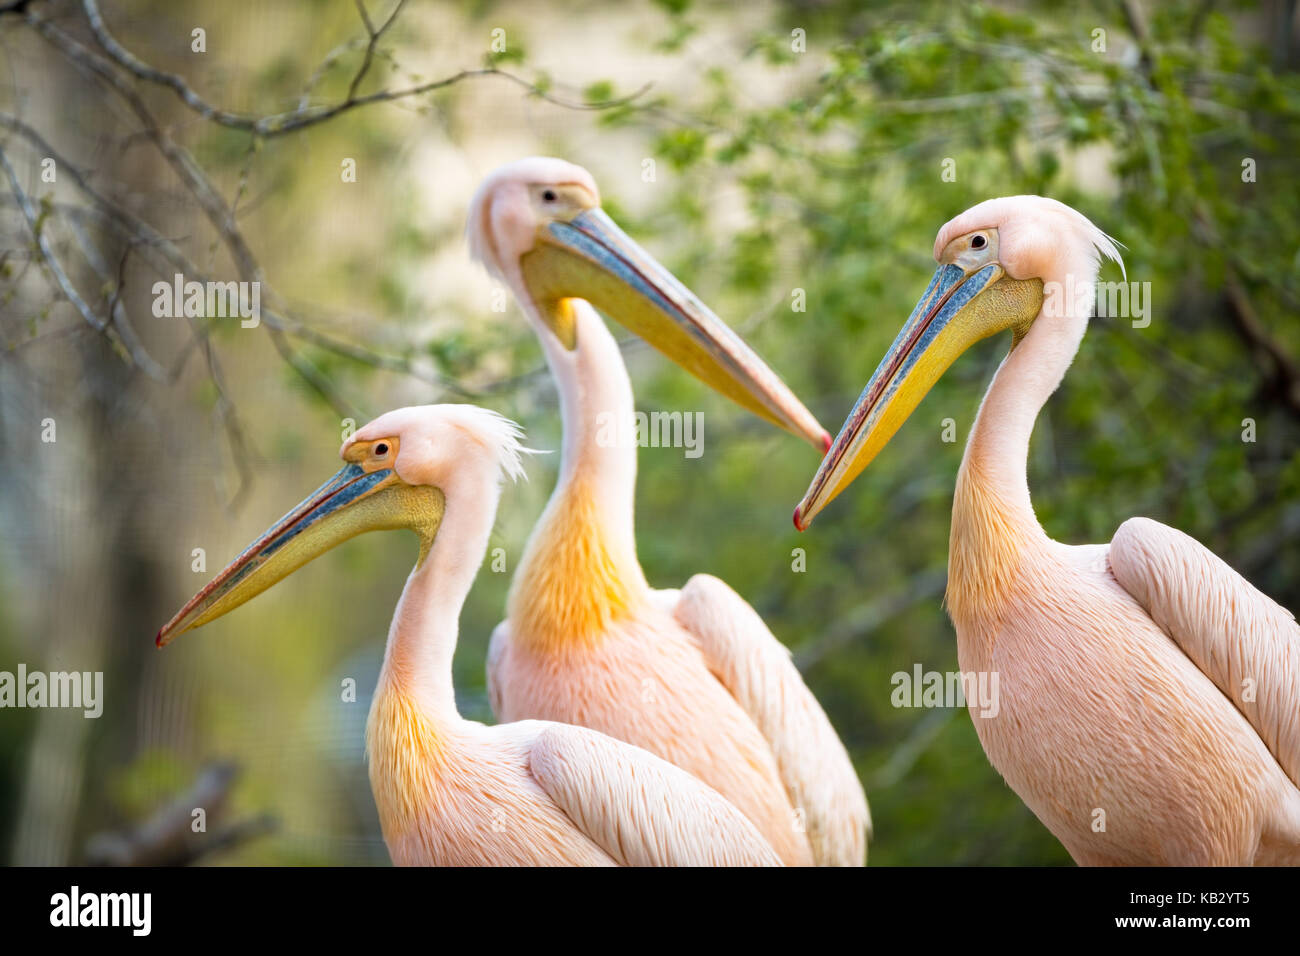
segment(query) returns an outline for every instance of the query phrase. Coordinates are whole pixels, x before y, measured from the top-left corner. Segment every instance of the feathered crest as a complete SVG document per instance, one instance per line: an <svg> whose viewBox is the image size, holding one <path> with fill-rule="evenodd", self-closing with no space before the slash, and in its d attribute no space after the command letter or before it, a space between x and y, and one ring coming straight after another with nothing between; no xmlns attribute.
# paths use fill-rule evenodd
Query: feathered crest
<svg viewBox="0 0 1300 956"><path fill-rule="evenodd" d="M519 424L495 411L468 404L439 406L443 411L480 442L494 452L502 475L515 482L527 479L522 456L546 453L523 446L525 432Z"/></svg>
<svg viewBox="0 0 1300 956"><path fill-rule="evenodd" d="M1123 277L1127 282L1126 268L1119 250L1121 243L1111 237L1080 212L1054 199L1046 198L1043 201L1049 204L1052 209L1074 222L1083 236L1091 245L1098 255L1098 264L1103 258L1117 263L1121 269Z"/></svg>

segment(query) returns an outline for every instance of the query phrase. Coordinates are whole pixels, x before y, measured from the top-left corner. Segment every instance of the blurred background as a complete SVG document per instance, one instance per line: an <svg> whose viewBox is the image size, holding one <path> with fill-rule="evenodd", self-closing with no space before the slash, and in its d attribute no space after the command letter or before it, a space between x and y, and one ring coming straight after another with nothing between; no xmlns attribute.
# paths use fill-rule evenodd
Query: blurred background
<svg viewBox="0 0 1300 956"><path fill-rule="evenodd" d="M1295 0L951 4L945 1L710 3L511 2L36 0L0 4L0 669L103 671L103 716L58 709L0 709L0 859L19 864L86 862L387 864L364 766L362 730L390 616L416 551L413 537L372 534L347 544L235 613L159 652L151 638L179 606L274 519L335 471L343 430L400 404L472 400L519 420L535 448L559 448L557 397L524 317L467 254L462 225L472 189L497 164L529 154L560 155L592 170L610 214L749 340L834 433L930 277L932 236L948 218L985 197L1038 192L1074 205L1123 244L1129 280L1150 284L1150 325L1099 314L1063 387L1038 420L1029 468L1039 519L1057 540L1104 543L1126 517L1145 514L1191 533L1284 606L1300 608L1300 33ZM869 472L801 536L788 518L818 463L810 448L747 415L635 340L624 345L640 409L704 413L704 455L642 448L637 499L640 556L652 585L675 588L700 570L730 581L787 645L848 746L874 809L873 864L1068 864L1069 857L987 764L965 710L892 707L893 673L957 670L954 634L942 607L953 477L980 397L1008 341L978 345L940 382ZM463 618L455 672L462 713L490 722L482 664L516 560L554 482L558 455L530 459L528 483L506 489L491 547L504 549L506 573L484 567ZM250 330L228 317L155 318L151 287L174 276L262 282L263 324ZM188 805L213 806L206 836L188 836Z"/></svg>

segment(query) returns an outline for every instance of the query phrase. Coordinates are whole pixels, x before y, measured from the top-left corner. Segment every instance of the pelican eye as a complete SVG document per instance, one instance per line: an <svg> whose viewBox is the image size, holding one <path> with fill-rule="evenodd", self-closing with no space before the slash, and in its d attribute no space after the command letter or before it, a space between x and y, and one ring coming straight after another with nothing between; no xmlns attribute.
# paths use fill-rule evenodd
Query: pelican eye
<svg viewBox="0 0 1300 956"><path fill-rule="evenodd" d="M552 202L557 199L557 193L551 189L545 189L542 194L543 201Z"/></svg>
<svg viewBox="0 0 1300 956"><path fill-rule="evenodd" d="M986 244L987 241L983 235L977 235L972 238L971 244L972 248L977 249L983 248Z"/></svg>
<svg viewBox="0 0 1300 956"><path fill-rule="evenodd" d="M384 442L378 442L373 448L373 453L375 457L379 457L381 458L387 455L389 448L388 444Z"/></svg>

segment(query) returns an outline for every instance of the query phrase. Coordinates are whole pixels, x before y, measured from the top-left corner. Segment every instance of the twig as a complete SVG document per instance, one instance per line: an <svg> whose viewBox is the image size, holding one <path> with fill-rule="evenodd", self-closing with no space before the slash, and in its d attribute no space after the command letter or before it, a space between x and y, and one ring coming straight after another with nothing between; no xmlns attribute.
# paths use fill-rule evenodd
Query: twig
<svg viewBox="0 0 1300 956"><path fill-rule="evenodd" d="M203 809L206 824L217 826L225 812L238 770L232 763L218 763L205 768L190 789L159 809L143 823L122 831L97 834L87 842L86 860L94 865L127 866L174 866L191 864L212 853L273 831L277 824L270 815L262 815L221 826L212 833L193 831L194 810Z"/></svg>
<svg viewBox="0 0 1300 956"><path fill-rule="evenodd" d="M94 38L109 57L137 77L172 89L186 105L206 119L231 128L248 131L269 138L307 127L369 104L394 101L419 96L449 87L466 80L482 77L500 77L525 89L532 95L556 105L579 110L604 110L629 104L640 97L652 87L649 83L628 96L594 103L575 103L556 96L520 76L492 67L462 70L452 75L399 90L383 90L363 96L355 96L355 88L364 73L359 72L346 99L332 105L296 109L288 113L259 117L233 112L208 103L179 75L156 68L142 61L121 45L107 29L96 0L83 0L83 6ZM28 22L37 25L49 23L28 14ZM392 21L391 17L377 33L382 33ZM377 39L372 33L371 51Z"/></svg>
<svg viewBox="0 0 1300 956"><path fill-rule="evenodd" d="M342 357L380 370L406 375L466 399L478 398L509 389L520 382L545 372L544 365L523 374L475 388L461 384L436 373L426 373L406 358L382 353L317 330L289 314L273 308L263 307L261 314L263 324ZM173 269L203 284L213 280L211 275L201 269L172 242L148 224L100 196L87 192L104 206L101 210L66 204L55 204L55 211L66 217L92 216L129 240L135 240L138 248L157 250ZM168 271L155 264L154 269L158 275L166 275Z"/></svg>
<svg viewBox="0 0 1300 956"><path fill-rule="evenodd" d="M1294 418L1300 419L1300 366L1266 330L1261 322L1248 292L1235 273L1229 270L1224 283L1232 326L1247 345L1265 377L1265 389L1275 395Z"/></svg>
<svg viewBox="0 0 1300 956"><path fill-rule="evenodd" d="M144 126L143 131L177 173L224 242L243 280L261 282L264 291L270 293L258 262L241 231L229 207L187 151L174 142L163 129L139 95L105 59L82 45L50 21L29 16L29 22L50 42L74 62L86 66L119 95ZM294 352L280 332L290 331L290 321L265 307L262 313L276 349L316 392L340 412L351 408L312 364ZM340 347L340 343L295 322L292 329L295 335L357 359L361 352ZM123 65L144 78L175 88L184 81L148 67L129 55ZM512 75L491 69L482 71L464 71L456 76L423 87L446 86L468 75L492 73L532 89L532 85ZM329 108L330 116L378 98L394 99L406 94L385 91ZM413 368L400 360L381 358L370 364L410 372ZM440 379L435 384L471 396L473 391ZM83 0L89 11L99 12L94 0ZM586 104L594 108L624 101L612 101L608 104ZM318 114L312 122L326 118L326 114ZM105 40L115 42L105 31Z"/></svg>
<svg viewBox="0 0 1300 956"><path fill-rule="evenodd" d="M32 18L29 14L29 21L50 42L74 62L87 67L114 90L141 122L146 135L175 171L224 240L242 276L248 281L261 280L261 270L220 195L187 151L174 142L157 121L149 108L130 83L115 70L111 63L78 42L47 19Z"/></svg>
<svg viewBox="0 0 1300 956"><path fill-rule="evenodd" d="M3 148L0 148L0 162L9 180L12 191L27 222L38 250L64 296L72 304L91 327L100 332L105 331L106 322L95 314L75 288L49 244L43 230L40 217L33 206Z"/></svg>
<svg viewBox="0 0 1300 956"><path fill-rule="evenodd" d="M1229 255L1226 270L1225 289L1229 318L1234 329L1247 346L1264 379L1264 391L1275 396L1292 416L1300 420L1300 364L1268 332L1259 318L1238 266ZM1220 253L1223 248L1218 231L1204 205L1198 204L1192 218L1192 233L1198 242Z"/></svg>
<svg viewBox="0 0 1300 956"><path fill-rule="evenodd" d="M244 281L256 282L269 294L261 267L224 200L189 153L168 136L139 95L104 59L83 46L47 20L37 20L37 29L69 57L84 63L122 98L144 126L147 136L176 172L216 230L235 262L238 273ZM275 347L285 361L341 415L350 416L356 413L313 365L295 352L285 339L282 331L268 323L268 331ZM86 0L87 6L93 6L93 0Z"/></svg>
<svg viewBox="0 0 1300 956"><path fill-rule="evenodd" d="M303 112L308 108L311 96L315 89L323 79L325 75L342 56L356 47L361 42L360 38L353 37L331 50L321 61L305 83L299 98L297 112Z"/></svg>
<svg viewBox="0 0 1300 956"><path fill-rule="evenodd" d="M387 20L377 30L372 24L363 0L354 0L369 37L362 62L349 87L346 100L353 101L356 97L357 90L371 67L378 42L396 19L407 0L399 0Z"/></svg>
<svg viewBox="0 0 1300 956"><path fill-rule="evenodd" d="M222 368L213 348L210 338L194 319L192 324L197 342L203 355L210 379L218 396L214 409L218 421L226 435L239 478L239 483L226 505L231 509L236 508L251 485L252 475L248 452L248 444L234 403L230 400Z"/></svg>
<svg viewBox="0 0 1300 956"><path fill-rule="evenodd" d="M149 353L137 335L122 300L122 291L125 286L125 268L130 255L139 240L133 237L128 239L115 273L111 270L97 247L78 222L69 218L68 223L81 248L85 260L104 283L112 285L112 292L107 308L114 329L136 365L151 378L160 382L169 384L175 380Z"/></svg>
<svg viewBox="0 0 1300 956"><path fill-rule="evenodd" d="M308 360L292 349L285 337L283 330L268 326L268 332L274 346L282 359L292 367L312 388L325 401L343 418L359 418L356 407L343 398L325 376Z"/></svg>

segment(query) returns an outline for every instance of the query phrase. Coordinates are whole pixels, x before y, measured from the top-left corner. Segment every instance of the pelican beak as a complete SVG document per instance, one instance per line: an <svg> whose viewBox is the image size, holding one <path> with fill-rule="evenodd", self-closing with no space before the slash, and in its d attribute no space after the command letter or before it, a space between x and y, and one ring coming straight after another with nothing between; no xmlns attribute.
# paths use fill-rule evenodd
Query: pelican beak
<svg viewBox="0 0 1300 956"><path fill-rule="evenodd" d="M191 599L157 634L156 643L161 648L179 635L232 611L322 554L349 539L367 531L415 528L422 536L421 562L426 554L442 515L443 495L437 488L408 486L390 469L368 471L351 461L333 477L287 513Z"/></svg>
<svg viewBox="0 0 1300 956"><path fill-rule="evenodd" d="M576 328L569 299L582 298L645 340L715 390L773 424L807 440L823 452L830 444L829 435L782 381L745 342L670 273L621 230L600 208L590 207L568 221L550 221L540 228L537 245L520 259L524 280L545 322L568 349L576 347Z"/></svg>
<svg viewBox="0 0 1300 956"><path fill-rule="evenodd" d="M925 292L868 383L826 455L794 514L795 527L804 531L815 516L867 467L956 358L975 342L1008 328L1015 329L1014 348L1042 308L1043 290L1041 279L1018 280L1008 276L1001 265L994 262L967 270L956 264L940 264Z"/></svg>

